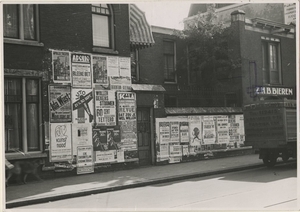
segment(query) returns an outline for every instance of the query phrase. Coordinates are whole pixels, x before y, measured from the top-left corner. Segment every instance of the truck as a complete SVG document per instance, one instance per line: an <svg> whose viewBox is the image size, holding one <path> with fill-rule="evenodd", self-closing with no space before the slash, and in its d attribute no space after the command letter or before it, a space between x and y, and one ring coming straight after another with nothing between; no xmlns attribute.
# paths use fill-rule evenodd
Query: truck
<svg viewBox="0 0 300 212"><path fill-rule="evenodd" d="M296 158L297 154L297 135L296 100L280 99L276 100L264 100L249 104L244 106L243 110L244 114L245 143L246 146L252 146L253 149L258 150L259 154L259 159L262 159L264 164L270 167L274 166L280 156L284 162L288 161L291 158Z"/></svg>

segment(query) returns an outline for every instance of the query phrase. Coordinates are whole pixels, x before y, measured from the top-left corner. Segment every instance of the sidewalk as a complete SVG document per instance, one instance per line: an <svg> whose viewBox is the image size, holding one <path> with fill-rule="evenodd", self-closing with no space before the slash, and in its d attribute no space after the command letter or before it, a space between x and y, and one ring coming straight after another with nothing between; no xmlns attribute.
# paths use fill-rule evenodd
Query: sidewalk
<svg viewBox="0 0 300 212"><path fill-rule="evenodd" d="M247 155L214 159L183 163L155 166L141 167L136 169L107 172L90 174L47 180L40 182L36 181L23 185L10 186L6 188L6 207L9 208L22 206L75 197L129 188L138 187L186 179L196 177L207 176L215 174L220 174L232 171L244 170L250 168L262 167L263 165L262 161L258 159L258 154Z"/></svg>

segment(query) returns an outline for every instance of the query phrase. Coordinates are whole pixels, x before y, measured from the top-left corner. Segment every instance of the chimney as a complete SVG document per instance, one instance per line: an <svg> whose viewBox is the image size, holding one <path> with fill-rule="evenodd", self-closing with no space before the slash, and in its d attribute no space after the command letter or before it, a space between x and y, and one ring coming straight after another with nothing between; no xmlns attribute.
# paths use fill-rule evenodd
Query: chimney
<svg viewBox="0 0 300 212"><path fill-rule="evenodd" d="M245 12L242 10L236 10L232 12L231 15L231 23L238 21L242 21L245 22Z"/></svg>

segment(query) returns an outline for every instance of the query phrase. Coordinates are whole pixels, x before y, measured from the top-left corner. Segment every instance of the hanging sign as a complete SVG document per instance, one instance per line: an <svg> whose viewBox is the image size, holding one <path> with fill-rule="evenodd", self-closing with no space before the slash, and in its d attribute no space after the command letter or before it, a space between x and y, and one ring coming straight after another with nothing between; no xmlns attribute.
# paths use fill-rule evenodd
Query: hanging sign
<svg viewBox="0 0 300 212"><path fill-rule="evenodd" d="M92 87L92 83L91 64L91 56L86 54L79 54L73 53L71 54L72 70L72 77L73 87L84 88L90 88Z"/></svg>
<svg viewBox="0 0 300 212"><path fill-rule="evenodd" d="M92 115L93 109L93 98L92 89L72 89L72 97L73 107L73 111L72 115L73 123L92 123L94 118L93 113Z"/></svg>
<svg viewBox="0 0 300 212"><path fill-rule="evenodd" d="M71 83L71 79L70 60L70 53L67 51L54 51L56 50L52 51L52 66L53 82L56 83Z"/></svg>
<svg viewBox="0 0 300 212"><path fill-rule="evenodd" d="M72 158L72 148L71 143L72 139L71 132L71 124L69 123L51 123L50 126L50 161L53 162L57 162L71 160Z"/></svg>
<svg viewBox="0 0 300 212"><path fill-rule="evenodd" d="M108 84L107 61L107 57L103 56L98 56L94 55L92 56L93 70L93 83L96 85L103 85L107 86Z"/></svg>
<svg viewBox="0 0 300 212"><path fill-rule="evenodd" d="M76 155L78 145L79 146L88 146L92 145L92 128L91 124L72 124L72 130L73 150L73 154Z"/></svg>
<svg viewBox="0 0 300 212"><path fill-rule="evenodd" d="M50 118L50 122L71 122L72 120L71 99L71 88L70 86L60 85L49 85L49 92Z"/></svg>
<svg viewBox="0 0 300 212"><path fill-rule="evenodd" d="M115 93L114 91L102 90L95 90L95 121L97 126L112 126L116 125L116 108Z"/></svg>
<svg viewBox="0 0 300 212"><path fill-rule="evenodd" d="M81 174L92 173L94 172L93 157L93 147L91 146L78 146L77 149L77 174Z"/></svg>

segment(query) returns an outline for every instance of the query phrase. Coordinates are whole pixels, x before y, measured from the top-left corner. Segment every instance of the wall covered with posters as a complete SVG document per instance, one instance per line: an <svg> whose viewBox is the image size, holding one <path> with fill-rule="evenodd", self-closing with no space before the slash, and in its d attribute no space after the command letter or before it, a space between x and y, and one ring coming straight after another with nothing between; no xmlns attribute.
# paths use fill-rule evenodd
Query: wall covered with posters
<svg viewBox="0 0 300 212"><path fill-rule="evenodd" d="M202 154L204 155L208 153L211 155L215 152L235 148L243 148L245 139L244 132L244 123L243 114L239 115L224 115L194 116L166 117L168 118L156 118L156 161L159 162L166 161L170 163L175 163L183 161L189 157Z"/></svg>
<svg viewBox="0 0 300 212"><path fill-rule="evenodd" d="M81 174L94 172L94 168L103 164L119 163L133 161L138 161L137 144L136 99L136 94L131 91L131 81L130 58L125 57L98 55L65 51L52 50L52 71L51 82L48 87L49 105L49 127L45 128L45 135L49 135L49 159L54 165L56 172L69 171L77 167L77 174Z"/></svg>

